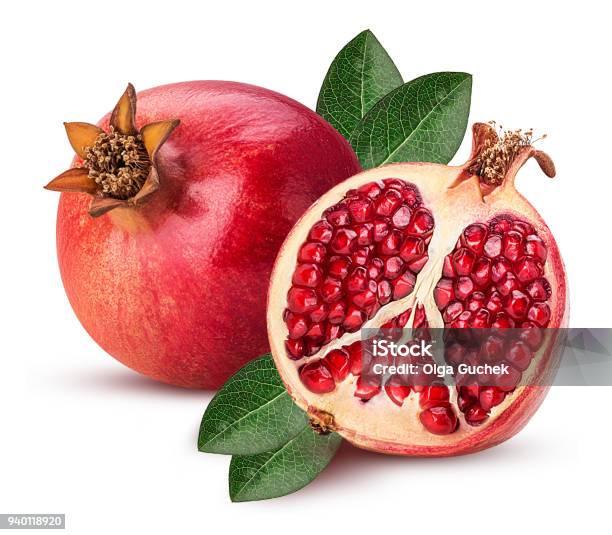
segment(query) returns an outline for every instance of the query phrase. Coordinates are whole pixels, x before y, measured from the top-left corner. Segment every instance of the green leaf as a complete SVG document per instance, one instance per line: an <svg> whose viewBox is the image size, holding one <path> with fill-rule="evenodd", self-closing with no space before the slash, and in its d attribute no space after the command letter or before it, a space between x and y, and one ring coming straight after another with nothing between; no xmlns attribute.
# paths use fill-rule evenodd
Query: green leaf
<svg viewBox="0 0 612 535"><path fill-rule="evenodd" d="M365 114L385 95L402 84L403 80L397 68L381 44L369 29L360 33L341 50L333 61L325 77L317 102L317 112L338 130L347 140L356 126Z"/></svg>
<svg viewBox="0 0 612 535"><path fill-rule="evenodd" d="M287 393L270 354L249 363L232 376L215 396L206 409L201 424L198 441L198 449L204 452L228 454L250 455L270 451L278 448L301 432L308 423L307 415L293 402Z"/></svg>
<svg viewBox="0 0 612 535"><path fill-rule="evenodd" d="M299 434L276 451L249 456L234 456L230 464L229 481L229 491L231 500L235 502L269 499L286 495L301 489L313 480L327 465L333 457L341 442L340 436L334 433L323 435L318 434L308 426Z"/></svg>
<svg viewBox="0 0 612 535"><path fill-rule="evenodd" d="M439 163L448 163L452 158L461 144L467 126L470 107L472 79L470 74L457 72L441 72L423 76L405 84L390 93L378 102L361 121L351 136L350 141L358 156L364 169L371 168L393 162L406 162L421 161Z"/></svg>

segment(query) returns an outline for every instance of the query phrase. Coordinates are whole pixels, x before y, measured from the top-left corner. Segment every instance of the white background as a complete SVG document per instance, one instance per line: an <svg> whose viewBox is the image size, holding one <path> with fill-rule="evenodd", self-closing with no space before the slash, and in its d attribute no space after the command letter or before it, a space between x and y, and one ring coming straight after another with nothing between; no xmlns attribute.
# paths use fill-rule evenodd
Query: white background
<svg viewBox="0 0 612 535"><path fill-rule="evenodd" d="M604 2L382 2L172 2L3 2L0 14L1 85L0 334L0 512L66 512L69 533L215 533L221 530L269 533L356 533L385 532L432 533L602 531L608 518L609 494L601 483L610 479L610 388L555 388L526 429L508 443L476 455L450 459L403 459L368 454L346 447L314 483L292 496L264 502L231 504L227 490L228 457L196 453L196 439L200 418L212 394L157 385L121 366L97 347L80 326L65 299L55 259L54 226L57 195L43 191L42 185L69 165L72 154L61 123L65 120L95 121L112 106L128 80L138 89L188 79L231 79L270 87L314 107L319 86L334 54L361 29L372 28L407 79L438 70L462 70L475 75L471 121L495 119L510 127L533 127L550 135L541 145L556 161L559 176L551 182L530 162L520 175L519 186L539 209L555 233L567 265L572 301L571 326L610 327L610 106L611 95L609 14L603 11ZM468 155L465 143L455 161Z"/></svg>

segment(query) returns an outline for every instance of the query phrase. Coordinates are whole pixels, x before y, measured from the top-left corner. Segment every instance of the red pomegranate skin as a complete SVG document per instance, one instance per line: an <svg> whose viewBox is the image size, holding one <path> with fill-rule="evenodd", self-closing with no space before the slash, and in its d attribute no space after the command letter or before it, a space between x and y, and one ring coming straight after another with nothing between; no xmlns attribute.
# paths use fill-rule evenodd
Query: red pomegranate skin
<svg viewBox="0 0 612 535"><path fill-rule="evenodd" d="M140 208L118 209L94 219L88 213L91 196L66 192L61 196L57 221L57 247L61 275L70 303L85 329L103 349L130 368L159 381L189 388L217 388L246 362L268 351L265 308L268 282L275 256L288 231L311 203L332 186L360 170L356 156L342 136L317 114L289 97L256 86L224 81L195 81L157 87L138 94L136 126L177 117L181 122L156 157L162 185L149 202ZM108 115L98 124L108 127Z"/></svg>

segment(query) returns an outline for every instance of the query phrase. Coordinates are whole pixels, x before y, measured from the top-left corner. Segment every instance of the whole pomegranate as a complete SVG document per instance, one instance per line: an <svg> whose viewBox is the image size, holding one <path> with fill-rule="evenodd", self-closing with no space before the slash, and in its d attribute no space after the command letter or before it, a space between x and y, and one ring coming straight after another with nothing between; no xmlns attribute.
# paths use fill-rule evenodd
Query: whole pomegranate
<svg viewBox="0 0 612 535"><path fill-rule="evenodd" d="M183 387L217 388L244 363L268 350L265 323L265 297L269 276L278 247L299 216L323 192L360 169L357 158L345 139L317 114L292 99L272 91L251 85L221 81L195 81L152 88L138 95L138 111L134 89L130 84L112 113L95 126L85 123L66 123L68 137L77 154L73 168L54 179L46 188L62 191L57 218L57 250L62 279L72 307L86 330L102 348L126 365L154 379Z"/></svg>
<svg viewBox="0 0 612 535"><path fill-rule="evenodd" d="M551 232L534 208L514 187L515 173L532 156L547 175L554 176L554 165L548 156L532 146L531 132L513 131L499 135L491 125L475 124L473 153L466 165L455 167L424 163L394 164L360 173L333 188L312 205L289 234L277 258L268 295L268 331L275 362L291 396L320 427L335 430L357 446L385 453L428 456L453 455L477 451L508 439L525 425L545 396L559 336L558 328L566 326L568 317L567 283L562 260ZM443 364L470 371L455 374L451 382L424 377L426 360L406 357L423 381L401 382L393 372L374 377L364 361L373 362L373 354L362 341L369 327L392 338L399 327L413 340L426 340L434 328L444 328ZM475 365L485 362L507 371L487 372Z"/></svg>

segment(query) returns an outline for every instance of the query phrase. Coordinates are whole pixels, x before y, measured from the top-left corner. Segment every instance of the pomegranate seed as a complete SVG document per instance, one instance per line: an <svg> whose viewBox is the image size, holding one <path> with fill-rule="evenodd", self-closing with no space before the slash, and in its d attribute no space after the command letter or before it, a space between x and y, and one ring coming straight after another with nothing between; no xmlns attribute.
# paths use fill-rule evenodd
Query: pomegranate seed
<svg viewBox="0 0 612 535"><path fill-rule="evenodd" d="M477 402L469 407L465 413L465 419L468 424L472 426L477 426L482 424L488 417L488 414Z"/></svg>
<svg viewBox="0 0 612 535"><path fill-rule="evenodd" d="M367 272L370 279L378 281L382 275L384 268L384 262L379 258L373 258L367 268Z"/></svg>
<svg viewBox="0 0 612 535"><path fill-rule="evenodd" d="M455 281L454 290L456 298L462 301L465 301L469 295L473 292L474 288L474 284L470 277L461 276Z"/></svg>
<svg viewBox="0 0 612 535"><path fill-rule="evenodd" d="M482 287L488 285L491 279L491 262L488 258L482 257L478 258L474 264L472 276L472 280L478 285Z"/></svg>
<svg viewBox="0 0 612 535"><path fill-rule="evenodd" d="M399 207L402 203L402 197L400 193L393 189L387 189L375 202L375 212L381 216L391 216Z"/></svg>
<svg viewBox="0 0 612 535"><path fill-rule="evenodd" d="M395 324L392 328L404 328L407 324L411 314L412 310L408 309L402 313L396 318L395 319Z"/></svg>
<svg viewBox="0 0 612 535"><path fill-rule="evenodd" d="M298 257L298 261L304 263L312 263L321 264L325 258L326 252L324 245L320 243L308 242L301 247Z"/></svg>
<svg viewBox="0 0 612 535"><path fill-rule="evenodd" d="M450 327L454 329L465 329L469 327L469 324L472 318L472 313L469 311L463 311L456 320L450 323Z"/></svg>
<svg viewBox="0 0 612 535"><path fill-rule="evenodd" d="M516 231L520 233L524 236L526 236L533 233L534 231L534 227L529 224L525 222L521 221L516 221L512 224L511 229Z"/></svg>
<svg viewBox="0 0 612 535"><path fill-rule="evenodd" d="M428 255L424 255L424 256L408 264L408 268L414 273L418 273L424 266L427 262L429 258Z"/></svg>
<svg viewBox="0 0 612 535"><path fill-rule="evenodd" d="M376 298L377 296L376 291L366 290L366 291L356 294L352 297L352 301L355 305L363 310L367 308L376 303L377 299Z"/></svg>
<svg viewBox="0 0 612 535"><path fill-rule="evenodd" d="M304 343L302 339L297 339L295 340L286 340L285 345L290 358L297 360L303 357L305 353Z"/></svg>
<svg viewBox="0 0 612 535"><path fill-rule="evenodd" d="M399 191L403 190L406 186L406 185L401 179L393 178L383 179L383 184L387 187L398 190Z"/></svg>
<svg viewBox="0 0 612 535"><path fill-rule="evenodd" d="M523 237L519 232L512 230L504 235L502 249L505 257L512 262L516 261L522 253Z"/></svg>
<svg viewBox="0 0 612 535"><path fill-rule="evenodd" d="M547 256L547 248L543 241L539 236L535 235L529 235L526 239L524 249L525 254L537 258L540 262L545 263Z"/></svg>
<svg viewBox="0 0 612 535"><path fill-rule="evenodd" d="M319 394L332 392L335 388L335 384L334 379L329 369L322 360L306 364L300 368L299 373L301 381L311 392Z"/></svg>
<svg viewBox="0 0 612 535"><path fill-rule="evenodd" d="M456 366L464 362L464 358L467 350L463 344L457 343L453 343L445 348L445 358L448 363L454 366Z"/></svg>
<svg viewBox="0 0 612 535"><path fill-rule="evenodd" d="M405 238L405 239L400 249L400 255L403 260L409 263L419 259L424 255L425 251L425 244L422 238L409 236Z"/></svg>
<svg viewBox="0 0 612 535"><path fill-rule="evenodd" d="M399 229L403 229L407 227L409 223L411 215L410 209L407 205L402 205L393 215L391 219L394 226Z"/></svg>
<svg viewBox="0 0 612 535"><path fill-rule="evenodd" d="M462 303L458 301L454 301L449 304L443 314L443 318L446 323L450 322L458 318L462 313L464 309Z"/></svg>
<svg viewBox="0 0 612 535"><path fill-rule="evenodd" d="M380 310L381 306L378 302L375 302L375 303L369 306L364 309L366 313L367 318L369 319L375 316L378 311Z"/></svg>
<svg viewBox="0 0 612 535"><path fill-rule="evenodd" d="M362 223L370 220L372 213L372 203L367 199L360 198L352 201L348 205L348 209L351 217L354 222L358 223Z"/></svg>
<svg viewBox="0 0 612 535"><path fill-rule="evenodd" d="M447 406L439 406L426 409L420 413L419 418L423 426L430 432L437 435L445 435L454 432L457 427L457 418L451 407Z"/></svg>
<svg viewBox="0 0 612 535"><path fill-rule="evenodd" d="M324 280L319 289L320 294L323 301L327 303L333 303L337 301L341 298L343 294L342 289L342 284L339 280L329 277Z"/></svg>
<svg viewBox="0 0 612 535"><path fill-rule="evenodd" d="M371 199L374 199L378 197L382 191L380 186L374 182L372 183L366 184L360 187L357 191Z"/></svg>
<svg viewBox="0 0 612 535"><path fill-rule="evenodd" d="M424 208L419 208L414 213L406 230L407 234L425 235L432 231L434 227L434 220L430 212Z"/></svg>
<svg viewBox="0 0 612 535"><path fill-rule="evenodd" d="M483 359L489 362L495 362L499 361L503 357L504 341L500 338L496 336L491 335L486 338L481 348L480 354Z"/></svg>
<svg viewBox="0 0 612 535"><path fill-rule="evenodd" d="M338 324L342 323L345 317L346 310L346 306L344 302L338 301L330 306L328 317L328 321L332 324Z"/></svg>
<svg viewBox="0 0 612 535"><path fill-rule="evenodd" d="M308 313L316 309L319 303L315 291L311 289L293 287L288 291L287 303L288 309L292 312L299 314Z"/></svg>
<svg viewBox="0 0 612 535"><path fill-rule="evenodd" d="M521 325L521 329L520 340L524 342L534 351L536 351L540 348L543 341L543 334L539 327L532 322L527 321Z"/></svg>
<svg viewBox="0 0 612 535"><path fill-rule="evenodd" d="M306 334L306 339L307 337L309 343L317 345L321 345L324 341L325 337L325 326L321 323L312 324Z"/></svg>
<svg viewBox="0 0 612 535"><path fill-rule="evenodd" d="M393 299L396 300L403 298L410 294L414 288L416 280L416 278L414 274L408 271L407 271L399 277L392 281L393 291Z"/></svg>
<svg viewBox="0 0 612 535"><path fill-rule="evenodd" d="M335 227L344 226L348 225L350 222L350 218L349 213L345 205L340 204L332 207L326 210L324 214L325 219Z"/></svg>
<svg viewBox="0 0 612 535"><path fill-rule="evenodd" d="M491 222L490 227L492 231L499 234L503 234L507 232L511 229L512 222L510 221L508 217L501 216L501 217L496 218Z"/></svg>
<svg viewBox="0 0 612 535"><path fill-rule="evenodd" d="M421 408L425 409L437 406L442 406L449 402L449 390L447 386L439 384L435 384L430 386L426 386L420 394L419 397L419 404Z"/></svg>
<svg viewBox="0 0 612 535"><path fill-rule="evenodd" d="M320 221L315 223L311 229L309 235L309 240L316 242L320 242L326 244L331 240L333 228L328 222L324 221Z"/></svg>
<svg viewBox="0 0 612 535"><path fill-rule="evenodd" d="M349 356L350 371L352 375L359 376L362 372L362 341L357 341L350 345L346 349Z"/></svg>
<svg viewBox="0 0 612 535"><path fill-rule="evenodd" d="M484 411L490 411L493 407L497 406L502 403L506 396L506 393L499 389L495 387L488 386L483 388L482 389L479 396L479 403Z"/></svg>
<svg viewBox="0 0 612 535"><path fill-rule="evenodd" d="M508 392L514 390L522 377L522 373L509 365L507 374L499 375L493 378L494 385L504 391Z"/></svg>
<svg viewBox="0 0 612 535"><path fill-rule="evenodd" d="M319 351L321 347L321 343L314 342L307 340L306 339L304 343L305 347L305 356L311 356L315 354Z"/></svg>
<svg viewBox="0 0 612 535"><path fill-rule="evenodd" d="M491 278L493 282L497 283L513 268L509 261L504 258L499 258L494 260L491 268Z"/></svg>
<svg viewBox="0 0 612 535"><path fill-rule="evenodd" d="M288 330L289 338L294 340L303 337L306 333L309 327L309 323L307 319L303 316L295 314L290 313L286 319L286 323Z"/></svg>
<svg viewBox="0 0 612 535"><path fill-rule="evenodd" d="M413 328L417 329L422 328L428 326L428 324L424 306L419 304L416 309L414 318L413 323ZM407 318L408 318L410 314L408 311ZM403 313L406 314L406 312Z"/></svg>
<svg viewBox="0 0 612 535"><path fill-rule="evenodd" d="M500 312L503 307L501 294L498 291L494 290L489 295L486 307L490 312L495 313Z"/></svg>
<svg viewBox="0 0 612 535"><path fill-rule="evenodd" d="M325 320L328 316L329 311L329 307L325 303L321 303L315 310L310 313L310 317L311 321L316 322L321 322Z"/></svg>
<svg viewBox="0 0 612 535"><path fill-rule="evenodd" d="M443 264L442 276L452 278L456 275L454 269L452 261L452 255L447 255L444 259Z"/></svg>
<svg viewBox="0 0 612 535"><path fill-rule="evenodd" d="M355 265L360 266L366 266L370 258L371 250L369 247L361 247L356 250L351 256L351 260Z"/></svg>
<svg viewBox="0 0 612 535"><path fill-rule="evenodd" d="M525 289L533 301L543 301L547 300L550 296L550 287L547 280L542 278L543 279L536 280L529 284Z"/></svg>
<svg viewBox="0 0 612 535"><path fill-rule="evenodd" d="M384 258L384 274L385 278L389 279L393 279L400 275L404 265L404 263L398 256Z"/></svg>
<svg viewBox="0 0 612 535"><path fill-rule="evenodd" d="M471 328L489 328L491 324L491 315L489 311L483 308L479 309L473 316L470 325Z"/></svg>
<svg viewBox="0 0 612 535"><path fill-rule="evenodd" d="M530 302L528 296L519 290L513 290L510 295L507 305L505 309L508 314L515 319L520 319L524 318L527 313L529 309Z"/></svg>
<svg viewBox="0 0 612 535"><path fill-rule="evenodd" d="M383 255L394 255L398 254L402 239L402 235L399 231L394 229L379 243L378 247L378 251Z"/></svg>
<svg viewBox="0 0 612 535"><path fill-rule="evenodd" d="M387 280L379 282L377 290L378 300L381 305L387 304L391 299L392 294L393 290L391 285Z"/></svg>
<svg viewBox="0 0 612 535"><path fill-rule="evenodd" d="M549 306L545 303L534 303L529 310L527 315L527 319L535 323L540 327L546 327L550 319L550 310Z"/></svg>
<svg viewBox="0 0 612 535"><path fill-rule="evenodd" d="M324 360L333 377L336 382L341 382L346 378L350 370L349 360L349 356L347 351L341 349L337 349L329 352L323 360Z"/></svg>
<svg viewBox="0 0 612 535"><path fill-rule="evenodd" d="M354 294L366 290L368 283L367 270L363 267L356 267L346 280L346 288L349 294Z"/></svg>
<svg viewBox="0 0 612 535"><path fill-rule="evenodd" d="M519 282L516 278L512 272L508 272L497 285L497 289L502 296L507 297L514 291L519 290L521 286Z"/></svg>
<svg viewBox="0 0 612 535"><path fill-rule="evenodd" d="M325 338L324 343L326 344L333 340L337 339L342 335L344 331L340 325L333 325L330 323L328 323L325 329Z"/></svg>
<svg viewBox="0 0 612 535"><path fill-rule="evenodd" d="M382 325L380 328L384 330L387 329L393 329L397 327L397 318L390 320Z"/></svg>
<svg viewBox="0 0 612 535"><path fill-rule="evenodd" d="M459 391L461 397L469 399L474 400L478 399L480 390L479 386L475 384L471 384L469 385L461 386Z"/></svg>
<svg viewBox="0 0 612 535"><path fill-rule="evenodd" d="M330 261L328 268L328 274L333 277L337 279L342 280L347 276L351 263L349 259L344 257L333 257Z"/></svg>
<svg viewBox="0 0 612 535"><path fill-rule="evenodd" d="M515 265L515 272L519 280L524 283L528 283L542 276L542 266L532 257L527 256L520 259Z"/></svg>
<svg viewBox="0 0 612 535"><path fill-rule="evenodd" d="M515 324L513 320L504 312L499 312L496 316L495 320L490 327L493 329L503 329L514 328Z"/></svg>
<svg viewBox="0 0 612 535"><path fill-rule="evenodd" d="M475 403L474 399L470 398L467 398L459 396L457 399L457 406L461 412L464 412L468 410L471 405Z"/></svg>
<svg viewBox="0 0 612 535"><path fill-rule="evenodd" d="M486 226L478 223L467 226L461 237L462 244L470 249L477 254L481 254L483 250L484 244L487 237L487 230Z"/></svg>
<svg viewBox="0 0 612 535"><path fill-rule="evenodd" d="M322 275L319 267L314 264L299 264L294 272L292 280L293 284L305 287L316 287L320 283Z"/></svg>
<svg viewBox="0 0 612 535"><path fill-rule="evenodd" d="M456 251L453 255L452 259L454 270L458 276L466 276L470 274L473 268L476 258L473 252L466 248L462 247Z"/></svg>
<svg viewBox="0 0 612 535"><path fill-rule="evenodd" d="M411 388L410 386L402 384L395 384L388 382L385 386L385 391L392 402L399 406L402 406L405 399L410 394Z"/></svg>
<svg viewBox="0 0 612 535"><path fill-rule="evenodd" d="M362 377L360 376L357 381L354 396L359 398L363 401L367 401L371 399L378 394L381 390L381 386L368 382L364 381Z"/></svg>
<svg viewBox="0 0 612 535"><path fill-rule="evenodd" d="M454 299L453 282L451 279L446 278L442 278L437 284L434 290L433 294L436 304L439 309L443 309L447 306L450 301Z"/></svg>
<svg viewBox="0 0 612 535"><path fill-rule="evenodd" d="M365 223L360 225L355 226L354 229L357 234L357 243L360 245L370 245L373 243L374 231L374 225L371 223Z"/></svg>
<svg viewBox="0 0 612 535"><path fill-rule="evenodd" d="M502 237L498 235L491 235L487 240L485 244L483 249L486 256L490 258L494 258L498 257L501 253L502 249Z"/></svg>
<svg viewBox="0 0 612 535"><path fill-rule="evenodd" d="M406 186L402 191L402 197L409 207L413 208L418 205L421 201L419 193L411 186Z"/></svg>
<svg viewBox="0 0 612 535"><path fill-rule="evenodd" d="M517 341L512 344L507 353L505 358L512 366L521 371L526 370L529 366L532 356L531 350L529 348L523 341Z"/></svg>
<svg viewBox="0 0 612 535"><path fill-rule="evenodd" d="M354 332L358 330L364 322L366 318L364 312L355 306L351 305L348 308L345 318L342 324L346 332Z"/></svg>
<svg viewBox="0 0 612 535"><path fill-rule="evenodd" d="M350 229L345 228L341 228L336 230L330 244L330 247L332 251L338 254L349 254L351 251L354 243L357 236L356 232Z"/></svg>
<svg viewBox="0 0 612 535"><path fill-rule="evenodd" d="M466 309L472 312L475 312L484 307L486 298L482 292L474 292L466 302Z"/></svg>
<svg viewBox="0 0 612 535"><path fill-rule="evenodd" d="M374 242L379 242L385 238L389 234L390 228L388 222L384 220L375 220L374 223L373 234Z"/></svg>

